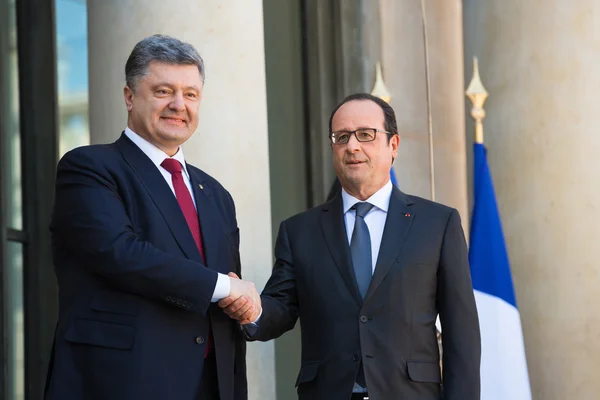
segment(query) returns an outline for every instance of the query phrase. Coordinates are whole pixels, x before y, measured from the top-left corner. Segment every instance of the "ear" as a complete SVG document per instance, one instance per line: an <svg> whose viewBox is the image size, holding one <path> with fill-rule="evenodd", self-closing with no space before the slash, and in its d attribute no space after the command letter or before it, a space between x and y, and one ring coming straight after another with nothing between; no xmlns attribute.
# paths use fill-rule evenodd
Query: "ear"
<svg viewBox="0 0 600 400"><path fill-rule="evenodd" d="M133 103L134 93L132 89L128 86L124 86L124 98L126 106L128 112L131 112L133 107Z"/></svg>
<svg viewBox="0 0 600 400"><path fill-rule="evenodd" d="M390 139L390 145L392 148L392 158L394 159L397 157L399 144L400 144L400 138L398 134L394 134Z"/></svg>

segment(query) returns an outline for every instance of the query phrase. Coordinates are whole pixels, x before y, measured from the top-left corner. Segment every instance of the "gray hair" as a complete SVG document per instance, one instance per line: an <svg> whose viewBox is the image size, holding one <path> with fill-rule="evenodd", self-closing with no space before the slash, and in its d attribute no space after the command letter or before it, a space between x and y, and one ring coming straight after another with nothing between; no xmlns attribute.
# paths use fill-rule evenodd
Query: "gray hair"
<svg viewBox="0 0 600 400"><path fill-rule="evenodd" d="M192 45L166 35L155 34L142 40L135 45L125 65L125 71L126 83L132 90L136 89L139 79L143 77L147 74L148 65L152 62L158 62L176 65L196 65L198 69L203 83L205 78L204 61Z"/></svg>

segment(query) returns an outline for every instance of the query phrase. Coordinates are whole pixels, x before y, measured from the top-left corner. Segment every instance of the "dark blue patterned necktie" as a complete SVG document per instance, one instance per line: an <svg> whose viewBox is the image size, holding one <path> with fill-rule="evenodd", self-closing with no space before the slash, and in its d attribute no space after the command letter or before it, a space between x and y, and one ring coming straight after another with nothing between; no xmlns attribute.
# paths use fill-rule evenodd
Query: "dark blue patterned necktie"
<svg viewBox="0 0 600 400"><path fill-rule="evenodd" d="M373 208L372 204L364 202L358 202L351 208L356 210L355 223L350 245L353 265L356 279L361 296L364 300L372 277L372 259L371 242L369 230L364 218L367 213Z"/></svg>

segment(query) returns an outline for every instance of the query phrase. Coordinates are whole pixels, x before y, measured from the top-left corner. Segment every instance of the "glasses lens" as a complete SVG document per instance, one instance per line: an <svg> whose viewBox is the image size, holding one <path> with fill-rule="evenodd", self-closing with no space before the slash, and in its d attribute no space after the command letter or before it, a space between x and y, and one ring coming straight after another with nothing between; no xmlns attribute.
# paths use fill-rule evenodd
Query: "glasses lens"
<svg viewBox="0 0 600 400"><path fill-rule="evenodd" d="M337 132L332 135L333 143L336 144L346 144L349 140L350 134L345 132Z"/></svg>
<svg viewBox="0 0 600 400"><path fill-rule="evenodd" d="M356 135L357 139L361 142L371 141L375 139L376 132L372 129L362 129L356 131Z"/></svg>

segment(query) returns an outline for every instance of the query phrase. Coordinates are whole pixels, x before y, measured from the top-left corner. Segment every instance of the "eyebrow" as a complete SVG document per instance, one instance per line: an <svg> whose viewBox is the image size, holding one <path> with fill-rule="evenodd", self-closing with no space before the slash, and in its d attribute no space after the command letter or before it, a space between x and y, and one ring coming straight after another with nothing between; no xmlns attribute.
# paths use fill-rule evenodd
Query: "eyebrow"
<svg viewBox="0 0 600 400"><path fill-rule="evenodd" d="M173 87L173 85L167 82L159 82L153 86L153 89L159 88L159 87L163 86L171 88ZM188 86L184 88L184 92L186 90L191 90L189 89L199 92L201 92L200 88L195 85L191 85L193 86Z"/></svg>
<svg viewBox="0 0 600 400"><path fill-rule="evenodd" d="M333 132L348 132L363 129L377 129L379 128L375 128L368 126L361 126L354 129L344 128L336 130L333 130Z"/></svg>
<svg viewBox="0 0 600 400"><path fill-rule="evenodd" d="M194 85L190 86L188 86L183 89L186 90L191 90L189 89L199 92L201 91L200 88Z"/></svg>

